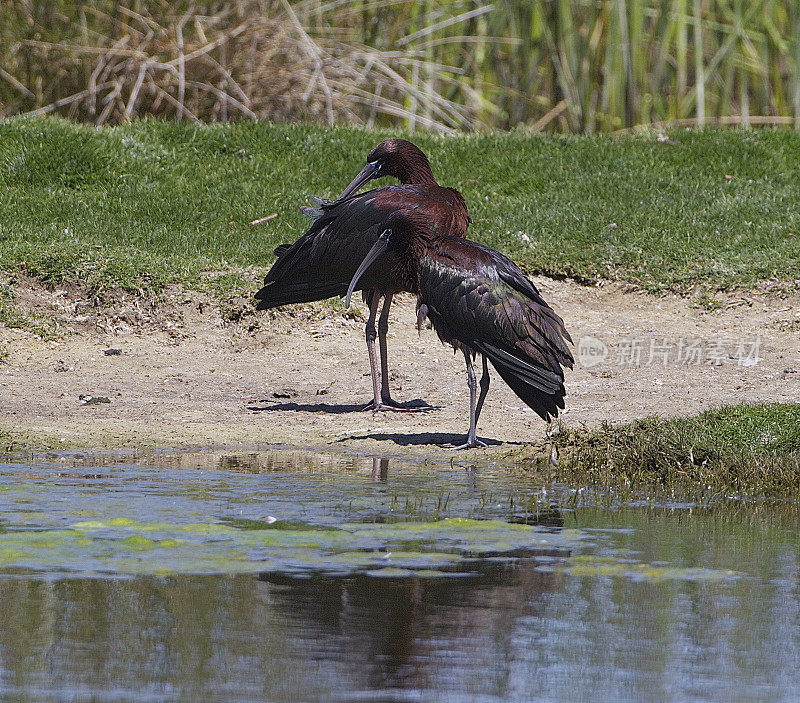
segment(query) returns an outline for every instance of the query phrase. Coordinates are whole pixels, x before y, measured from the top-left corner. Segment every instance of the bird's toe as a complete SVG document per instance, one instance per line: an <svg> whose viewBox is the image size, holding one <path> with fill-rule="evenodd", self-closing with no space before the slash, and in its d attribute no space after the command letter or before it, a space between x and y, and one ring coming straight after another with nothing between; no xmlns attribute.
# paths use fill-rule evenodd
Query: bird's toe
<svg viewBox="0 0 800 703"><path fill-rule="evenodd" d="M475 448L486 448L487 444L479 439L476 438L472 440L468 439L465 443L458 445L451 444L441 445L443 449L454 451Z"/></svg>

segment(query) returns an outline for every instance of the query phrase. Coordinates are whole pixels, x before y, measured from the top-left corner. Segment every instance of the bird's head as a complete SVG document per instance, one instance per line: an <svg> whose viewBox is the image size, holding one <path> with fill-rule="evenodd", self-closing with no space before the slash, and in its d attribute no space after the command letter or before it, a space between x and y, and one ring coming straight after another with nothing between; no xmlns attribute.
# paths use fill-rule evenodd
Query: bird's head
<svg viewBox="0 0 800 703"><path fill-rule="evenodd" d="M343 200L353 195L364 184L370 180L386 176L396 177L403 184L421 184L435 183L428 159L418 147L409 141L401 139L390 139L382 142L372 149L368 156L366 165L341 194L337 200Z"/></svg>

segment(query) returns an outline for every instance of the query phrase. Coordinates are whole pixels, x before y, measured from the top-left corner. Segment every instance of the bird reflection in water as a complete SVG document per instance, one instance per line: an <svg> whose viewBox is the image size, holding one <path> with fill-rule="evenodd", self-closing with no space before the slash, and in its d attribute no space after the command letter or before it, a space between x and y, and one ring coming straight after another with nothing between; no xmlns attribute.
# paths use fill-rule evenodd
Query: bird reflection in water
<svg viewBox="0 0 800 703"><path fill-rule="evenodd" d="M516 622L524 618L543 618L550 593L557 590L562 577L552 571L540 570L532 557L509 562L481 561L474 563L470 576L431 578L321 577L298 579L268 575L261 576L274 608L279 609L312 650L302 654L321 663L336 662L353 691L443 691L453 684L463 693L502 689L503 670L509 665L502 652L512 651ZM500 680L488 683L485 676L490 669Z"/></svg>
<svg viewBox="0 0 800 703"><path fill-rule="evenodd" d="M386 457L382 457L374 456L372 459L372 482L386 482L388 479L388 475L389 459Z"/></svg>

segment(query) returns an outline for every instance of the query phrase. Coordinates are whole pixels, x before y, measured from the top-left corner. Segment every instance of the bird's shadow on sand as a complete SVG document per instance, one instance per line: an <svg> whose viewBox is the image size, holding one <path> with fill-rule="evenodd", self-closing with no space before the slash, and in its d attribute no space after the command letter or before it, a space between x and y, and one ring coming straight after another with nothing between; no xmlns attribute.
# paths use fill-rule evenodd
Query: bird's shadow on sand
<svg viewBox="0 0 800 703"><path fill-rule="evenodd" d="M310 412L338 414L363 411L364 404L344 404L310 403L282 402L265 405L251 405L246 408L253 412L276 411L291 411Z"/></svg>
<svg viewBox="0 0 800 703"><path fill-rule="evenodd" d="M354 435L336 440L338 442L369 439L377 441L390 441L401 446L432 445L461 445L465 440L465 434L421 432L419 433L373 433L361 435ZM489 446L499 446L503 444L520 444L516 442L506 442L482 437L478 438Z"/></svg>
<svg viewBox="0 0 800 703"><path fill-rule="evenodd" d="M283 402L267 404L254 404L247 406L248 410L255 412L274 411L291 411L336 414L356 412L370 412L365 403L361 404L302 403L293 402ZM438 406L429 405L421 400L413 400L406 403L409 407L405 412L414 414L427 412L438 409ZM385 411L390 415L393 411Z"/></svg>

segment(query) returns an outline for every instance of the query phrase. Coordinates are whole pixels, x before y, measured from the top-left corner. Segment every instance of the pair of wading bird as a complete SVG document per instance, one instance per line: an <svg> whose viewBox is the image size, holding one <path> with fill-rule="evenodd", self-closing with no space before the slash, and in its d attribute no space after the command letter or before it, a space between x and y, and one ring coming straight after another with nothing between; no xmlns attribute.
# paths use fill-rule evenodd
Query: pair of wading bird
<svg viewBox="0 0 800 703"><path fill-rule="evenodd" d="M367 157L367 164L335 201L314 200L315 207L302 210L315 220L309 230L293 244L276 247L277 258L256 295L258 310L345 295L348 307L353 290L361 290L369 311L366 331L374 398L368 409L417 409L392 400L389 389L386 334L392 297L401 291L417 294L417 326L428 317L441 340L464 352L470 395L470 425L465 443L455 448L485 446L476 436L476 426L489 386L487 358L510 388L545 421L564 408L563 366L572 368L573 357L565 341L572 342L561 318L546 303L534 285L509 258L492 249L464 238L470 219L463 196L456 190L438 185L424 152L408 141L393 138L376 146ZM359 188L371 179L392 175L401 182L356 195ZM478 385L472 363L478 353L482 356L483 374ZM376 335L380 343L380 370L375 349ZM376 331L375 324L381 297L384 301Z"/></svg>

